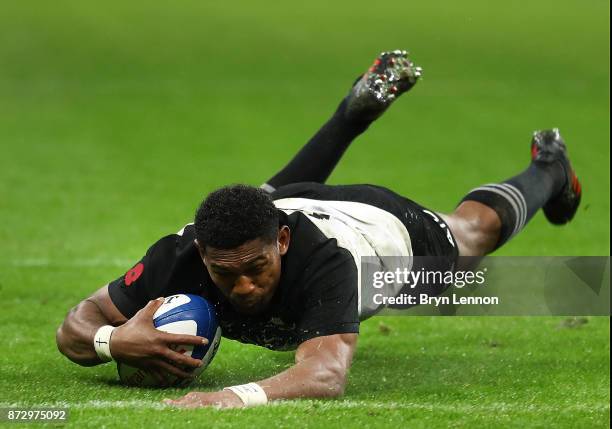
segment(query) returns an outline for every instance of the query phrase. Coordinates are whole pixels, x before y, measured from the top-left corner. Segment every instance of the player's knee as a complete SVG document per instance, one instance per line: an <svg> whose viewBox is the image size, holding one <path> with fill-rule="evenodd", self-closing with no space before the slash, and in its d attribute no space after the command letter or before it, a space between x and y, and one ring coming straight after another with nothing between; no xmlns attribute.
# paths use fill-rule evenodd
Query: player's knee
<svg viewBox="0 0 612 429"><path fill-rule="evenodd" d="M482 256L492 251L495 247L498 241L501 228L501 222L496 212L485 205L476 202L466 201L459 206L452 215L448 217L447 221L459 246L459 252L460 256Z"/></svg>

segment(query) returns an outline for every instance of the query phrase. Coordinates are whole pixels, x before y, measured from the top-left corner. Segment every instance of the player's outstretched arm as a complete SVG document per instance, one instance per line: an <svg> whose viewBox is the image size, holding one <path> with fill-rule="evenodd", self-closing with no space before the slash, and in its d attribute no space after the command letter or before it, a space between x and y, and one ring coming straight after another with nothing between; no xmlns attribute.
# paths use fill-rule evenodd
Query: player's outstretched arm
<svg viewBox="0 0 612 429"><path fill-rule="evenodd" d="M339 334L314 338L303 343L297 349L295 358L296 364L283 372L260 382L267 395L269 400L289 399L311 397L309 398L335 397L343 395L351 362L357 342L358 334L351 333L349 334Z"/></svg>
<svg viewBox="0 0 612 429"><path fill-rule="evenodd" d="M184 367L195 368L202 364L201 360L191 358L173 350L175 345L196 345L207 343L207 339L198 336L170 334L155 329L153 322L153 314L163 304L163 299L151 301L130 319L126 318L113 303L108 293L108 287L105 286L71 310L57 331L56 338L58 349L72 361L83 366L93 366L104 362L98 355L94 347L94 338L97 331L104 325L118 326L110 337L110 350L113 359L144 369L156 377L161 384L165 384L166 379L165 374L169 373L181 378L193 378L193 375L180 368Z"/></svg>
<svg viewBox="0 0 612 429"><path fill-rule="evenodd" d="M329 398L343 395L350 366L357 342L358 334L337 334L310 339L301 344L296 351L296 364L290 368L272 377L256 382L264 391L268 401L301 398ZM212 406L225 408L246 406L239 396L229 389L216 392L192 392L176 400L164 400L168 405L191 408L207 406Z"/></svg>

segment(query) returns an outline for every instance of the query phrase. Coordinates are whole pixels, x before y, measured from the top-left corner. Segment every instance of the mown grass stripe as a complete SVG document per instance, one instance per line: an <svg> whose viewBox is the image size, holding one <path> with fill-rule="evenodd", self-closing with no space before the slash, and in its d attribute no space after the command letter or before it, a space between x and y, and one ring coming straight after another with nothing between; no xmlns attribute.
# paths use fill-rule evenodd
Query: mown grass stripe
<svg viewBox="0 0 612 429"><path fill-rule="evenodd" d="M448 412L456 411L461 413L474 412L557 412L561 413L579 411L609 411L610 403L584 403L566 404L558 406L497 402L485 404L454 404L450 403L442 404L429 404L409 402L376 402L351 400L331 401L300 400L302 401L282 401L272 402L267 406L278 407L286 407L298 409L308 409L314 407L325 410L358 409L356 408L387 410L420 410L433 412L437 411ZM62 401L33 404L21 403L0 403L0 408L43 408L47 407L56 408L83 409L126 408L164 409L170 407L158 401L138 400L119 400L113 401L97 400L82 402L76 402Z"/></svg>

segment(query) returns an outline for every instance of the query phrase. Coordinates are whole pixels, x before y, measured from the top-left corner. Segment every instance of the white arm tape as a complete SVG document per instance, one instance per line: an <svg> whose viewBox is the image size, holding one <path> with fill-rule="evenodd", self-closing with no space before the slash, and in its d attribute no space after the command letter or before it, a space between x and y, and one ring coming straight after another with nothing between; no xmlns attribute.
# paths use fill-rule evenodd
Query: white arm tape
<svg viewBox="0 0 612 429"><path fill-rule="evenodd" d="M110 346L110 339L115 327L108 325L106 325L99 328L94 337L94 347L96 352L98 356L103 362L107 362L113 360L111 353Z"/></svg>
<svg viewBox="0 0 612 429"><path fill-rule="evenodd" d="M267 396L263 388L256 383L250 383L242 385L234 386L224 388L224 390L229 390L236 394L242 401L246 407L261 405L265 405L268 401Z"/></svg>

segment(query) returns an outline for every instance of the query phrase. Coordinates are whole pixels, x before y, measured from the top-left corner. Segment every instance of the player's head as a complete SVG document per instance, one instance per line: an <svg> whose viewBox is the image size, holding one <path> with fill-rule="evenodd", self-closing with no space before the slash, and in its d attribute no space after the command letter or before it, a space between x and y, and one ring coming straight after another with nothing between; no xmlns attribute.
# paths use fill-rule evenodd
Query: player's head
<svg viewBox="0 0 612 429"><path fill-rule="evenodd" d="M266 310L279 283L281 271L281 258L288 250L290 235L289 227L279 224L279 213L268 194L261 189L243 185L232 185L214 191L203 201L196 212L195 221L196 241L200 254L213 281L234 307L238 311L249 314L257 314Z"/></svg>

